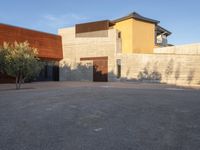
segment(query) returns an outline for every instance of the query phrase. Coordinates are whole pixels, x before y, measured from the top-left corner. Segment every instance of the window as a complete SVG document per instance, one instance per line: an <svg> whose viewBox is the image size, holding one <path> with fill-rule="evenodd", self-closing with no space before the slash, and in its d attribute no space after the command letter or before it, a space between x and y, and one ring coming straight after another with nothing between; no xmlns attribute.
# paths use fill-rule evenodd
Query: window
<svg viewBox="0 0 200 150"><path fill-rule="evenodd" d="M46 80L48 77L48 64L46 63L44 67L44 76Z"/></svg>
<svg viewBox="0 0 200 150"><path fill-rule="evenodd" d="M121 78L121 60L119 59L117 59L117 77L118 79Z"/></svg>
<svg viewBox="0 0 200 150"><path fill-rule="evenodd" d="M121 38L121 32L118 32L118 38Z"/></svg>

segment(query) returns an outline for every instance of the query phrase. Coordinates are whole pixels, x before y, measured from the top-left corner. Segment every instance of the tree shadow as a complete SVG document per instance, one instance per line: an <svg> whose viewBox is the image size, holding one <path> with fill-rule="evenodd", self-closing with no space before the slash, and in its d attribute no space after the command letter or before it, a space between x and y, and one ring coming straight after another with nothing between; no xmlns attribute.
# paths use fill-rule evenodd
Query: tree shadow
<svg viewBox="0 0 200 150"><path fill-rule="evenodd" d="M60 67L60 73L62 77L60 77L61 81L91 81L98 82L115 81L139 81L136 79L124 77L120 77L120 80L117 75L117 74L114 73L114 71L111 71L106 73L99 70L95 70L95 68L92 63L86 64L78 63L75 65L68 63L63 62L61 66ZM97 77L100 76L104 79L102 80L96 81L94 78L94 72L95 72ZM128 69L128 72L130 72L130 66ZM104 78L108 77L107 78L107 79Z"/></svg>
<svg viewBox="0 0 200 150"><path fill-rule="evenodd" d="M162 75L158 70L158 62L155 62L152 69L150 69L150 63L147 63L143 70L144 71L140 71L137 77L139 81L145 81L160 82L162 79Z"/></svg>
<svg viewBox="0 0 200 150"><path fill-rule="evenodd" d="M171 60L169 61L165 70L165 76L167 81L168 81L170 76L173 74L174 66L174 60L173 59L169 59Z"/></svg>
<svg viewBox="0 0 200 150"><path fill-rule="evenodd" d="M61 67L60 65L60 74L62 74L63 78L62 76L61 80L74 81L78 81L91 80L92 78L91 74L93 71L93 66L86 64L82 65L84 64L79 63L74 66L71 64L63 63Z"/></svg>
<svg viewBox="0 0 200 150"><path fill-rule="evenodd" d="M190 85L193 80L195 72L195 69L190 69L190 70L187 77L188 84Z"/></svg>
<svg viewBox="0 0 200 150"><path fill-rule="evenodd" d="M181 63L179 62L176 68L175 72L175 76L174 76L177 83L178 78L179 80L181 68Z"/></svg>

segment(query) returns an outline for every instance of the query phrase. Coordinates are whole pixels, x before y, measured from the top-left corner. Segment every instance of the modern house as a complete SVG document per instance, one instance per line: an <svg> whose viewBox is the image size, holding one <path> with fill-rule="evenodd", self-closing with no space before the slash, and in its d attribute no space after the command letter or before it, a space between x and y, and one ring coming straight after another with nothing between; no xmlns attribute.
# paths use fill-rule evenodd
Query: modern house
<svg viewBox="0 0 200 150"><path fill-rule="evenodd" d="M28 41L32 47L34 47L38 49L40 59L46 64L42 70L39 76L36 80L39 81L58 81L59 79L59 61L62 60L63 56L62 45L61 40L61 36L42 32L32 30L13 26L4 24L0 24L0 45L2 45L4 41L5 42L13 43L14 41L21 42ZM12 78L1 74L0 77L0 83L3 82L12 82Z"/></svg>
<svg viewBox="0 0 200 150"><path fill-rule="evenodd" d="M171 32L158 25L159 21L144 17L137 13L134 12L126 16L115 20L105 20L99 21L80 24L77 24L73 27L59 29L59 34L62 38L63 55L63 59L60 63L60 80L78 80L101 81L113 81L121 77L121 74L126 74L121 71L121 62L124 61L122 55L129 55L137 53L144 54L151 54L154 52L154 48L159 47L163 47L168 46L167 39Z"/></svg>
<svg viewBox="0 0 200 150"><path fill-rule="evenodd" d="M150 73L143 75L147 78L152 77L151 73L158 75L159 76L152 79L161 80L160 73L157 68L162 68L162 75L166 72L164 67L168 67L167 63L171 61L172 58L178 57L177 61L181 57L177 56L173 56L168 53L162 56L162 53L174 51L174 48L169 49L170 44L168 44L167 39L171 32L159 25L159 21L141 16L139 13L134 12L126 16L113 20L103 20L78 24L72 27L63 28L58 31L58 35L22 28L4 24L0 24L0 45L4 42L12 42L16 41L21 42L28 41L32 47L38 48L40 60L46 63L39 76L34 80L39 81L103 81L103 82L120 80L125 79L129 80L132 79L140 79L142 70L149 69L149 65L153 65L150 68ZM6 82L12 79L2 74L0 76L0 82ZM168 77L162 76L163 82L169 82ZM184 75L184 80L187 80Z"/></svg>
<svg viewBox="0 0 200 150"><path fill-rule="evenodd" d="M31 45L39 50L39 56L46 64L35 81L97 81L102 82L124 80L143 80L153 82L157 82L182 85L200 85L200 43L177 46L173 46L166 41L171 32L159 25L159 21L141 16L139 13L134 12L126 16L113 20L103 20L78 24L72 27L63 28L58 30L58 35L51 34L13 26L2 24L0 24L0 45L4 42L12 42L16 41L21 42L28 41ZM13 80L10 77L0 74L0 82L7 82Z"/></svg>

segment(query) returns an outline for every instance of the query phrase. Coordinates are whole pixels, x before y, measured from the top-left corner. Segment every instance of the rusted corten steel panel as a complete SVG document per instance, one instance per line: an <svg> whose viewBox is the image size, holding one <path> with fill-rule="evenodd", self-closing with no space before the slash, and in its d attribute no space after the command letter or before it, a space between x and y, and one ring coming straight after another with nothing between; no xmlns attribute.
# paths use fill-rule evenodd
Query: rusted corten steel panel
<svg viewBox="0 0 200 150"><path fill-rule="evenodd" d="M107 59L103 59L101 60L94 60L93 63L93 81L100 82L107 82L108 80L108 61Z"/></svg>
<svg viewBox="0 0 200 150"><path fill-rule="evenodd" d="M102 56L104 57L88 57L80 58L80 61L95 60L108 60L108 57L106 56Z"/></svg>
<svg viewBox="0 0 200 150"><path fill-rule="evenodd" d="M32 47L33 47L37 48L39 53L39 57L43 59L56 60L60 60L63 58L62 45L62 41L61 36L56 35L42 32L32 30L13 26L4 24L0 24L0 44L2 45L3 42L9 42L11 43L15 41L20 42L28 41Z"/></svg>
<svg viewBox="0 0 200 150"><path fill-rule="evenodd" d="M108 30L110 25L113 24L108 20L104 20L102 21L92 22L80 24L76 24L75 28L76 30L76 34L80 33L91 32L104 30Z"/></svg>
<svg viewBox="0 0 200 150"><path fill-rule="evenodd" d="M88 57L80 58L80 61L93 61L93 81L98 82L107 82L108 80L108 57L106 56L104 57Z"/></svg>

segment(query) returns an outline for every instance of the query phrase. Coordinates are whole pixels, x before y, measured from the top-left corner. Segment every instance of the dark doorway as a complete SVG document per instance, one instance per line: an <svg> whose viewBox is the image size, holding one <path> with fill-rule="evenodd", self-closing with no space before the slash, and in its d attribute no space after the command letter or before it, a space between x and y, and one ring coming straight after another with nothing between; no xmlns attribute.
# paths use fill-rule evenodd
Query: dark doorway
<svg viewBox="0 0 200 150"><path fill-rule="evenodd" d="M59 67L58 62L54 61L43 61L45 60L41 61L44 63L44 67L42 69L40 73L36 79L33 81L59 81Z"/></svg>
<svg viewBox="0 0 200 150"><path fill-rule="evenodd" d="M117 77L118 79L121 78L121 60L119 59L117 59Z"/></svg>
<svg viewBox="0 0 200 150"><path fill-rule="evenodd" d="M96 82L107 82L108 80L108 57L85 57L87 58L82 58L79 60L83 61L92 60L93 62L93 81Z"/></svg>
<svg viewBox="0 0 200 150"><path fill-rule="evenodd" d="M53 81L59 81L59 66L53 66Z"/></svg>
<svg viewBox="0 0 200 150"><path fill-rule="evenodd" d="M107 59L102 59L100 60L94 60L93 63L93 81L98 82L107 82L108 80L108 63Z"/></svg>

